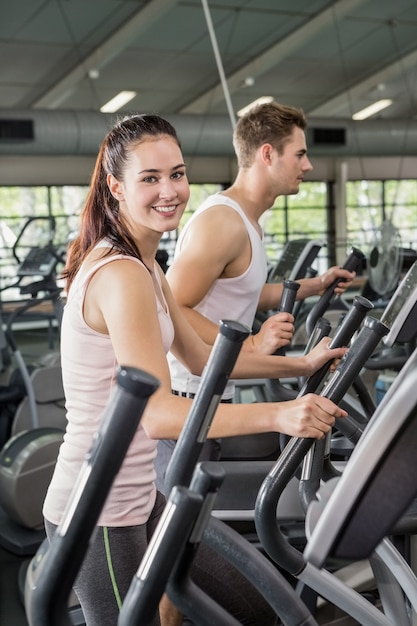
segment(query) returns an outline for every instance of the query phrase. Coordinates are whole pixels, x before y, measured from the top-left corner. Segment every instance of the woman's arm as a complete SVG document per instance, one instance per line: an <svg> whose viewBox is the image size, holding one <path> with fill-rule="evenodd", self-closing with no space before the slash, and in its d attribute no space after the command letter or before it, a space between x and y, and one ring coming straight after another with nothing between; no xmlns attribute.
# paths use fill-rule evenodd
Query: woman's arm
<svg viewBox="0 0 417 626"><path fill-rule="evenodd" d="M139 265L126 260L107 264L94 275L87 290L85 313L86 321L99 331L110 335L117 361L121 365L138 367L156 376L160 380L161 386L150 399L142 419L142 424L150 438L178 438L191 406L191 400L173 395L171 389L169 371L160 330L151 275ZM321 437L330 430L336 417L341 417L346 414L328 399L310 394L298 400L283 403L235 404L220 404L209 433L209 437L220 437L276 431L296 436ZM200 371L207 361L211 349L199 337L183 317L164 283L164 288L173 319L176 334L175 349L184 359L193 361L193 366ZM92 311L97 311L95 318L88 313ZM275 360L280 357L268 357Z"/></svg>

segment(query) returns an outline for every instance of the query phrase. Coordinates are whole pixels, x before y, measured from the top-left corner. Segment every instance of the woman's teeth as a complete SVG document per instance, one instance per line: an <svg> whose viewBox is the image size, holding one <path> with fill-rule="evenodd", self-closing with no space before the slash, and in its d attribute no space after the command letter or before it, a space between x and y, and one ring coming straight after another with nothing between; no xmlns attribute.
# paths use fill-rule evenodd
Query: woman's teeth
<svg viewBox="0 0 417 626"><path fill-rule="evenodd" d="M166 213L168 213L174 211L176 208L174 204L173 206L163 207L157 206L159 207L153 207L157 212Z"/></svg>

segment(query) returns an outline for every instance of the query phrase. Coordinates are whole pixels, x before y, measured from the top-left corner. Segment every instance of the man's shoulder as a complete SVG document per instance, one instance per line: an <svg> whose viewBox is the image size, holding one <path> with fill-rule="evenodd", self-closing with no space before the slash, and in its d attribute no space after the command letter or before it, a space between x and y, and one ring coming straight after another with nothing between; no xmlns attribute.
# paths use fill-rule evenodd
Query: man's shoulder
<svg viewBox="0 0 417 626"><path fill-rule="evenodd" d="M199 230L202 228L209 229L210 231L214 230L219 234L231 229L235 233L241 230L243 232L247 230L242 217L236 210L226 203L220 203L218 204L214 204L204 210L196 212L192 219L188 225L190 230Z"/></svg>

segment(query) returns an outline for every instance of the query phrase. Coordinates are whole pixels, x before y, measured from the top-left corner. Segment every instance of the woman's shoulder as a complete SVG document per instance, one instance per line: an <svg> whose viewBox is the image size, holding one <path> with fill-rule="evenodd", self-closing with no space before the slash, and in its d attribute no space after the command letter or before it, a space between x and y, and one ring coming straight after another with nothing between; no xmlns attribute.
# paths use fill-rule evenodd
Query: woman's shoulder
<svg viewBox="0 0 417 626"><path fill-rule="evenodd" d="M79 272L80 278L90 276L97 273L100 269L100 274L112 275L123 274L127 271L131 270L136 272L146 268L140 259L130 255L120 253L110 249L110 247L101 246L92 249L84 260Z"/></svg>

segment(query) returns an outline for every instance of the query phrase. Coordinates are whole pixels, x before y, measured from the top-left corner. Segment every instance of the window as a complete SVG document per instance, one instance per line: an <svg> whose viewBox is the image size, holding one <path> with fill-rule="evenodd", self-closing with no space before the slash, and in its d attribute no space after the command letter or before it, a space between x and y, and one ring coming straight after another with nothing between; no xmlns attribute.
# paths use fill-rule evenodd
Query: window
<svg viewBox="0 0 417 626"><path fill-rule="evenodd" d="M296 195L279 197L273 207L265 213L262 220L265 236L265 242L268 258L274 264L278 260L286 242L291 239L307 238L328 242L328 230L327 185L323 182L304 182ZM320 264L327 262L325 249L320 256Z"/></svg>
<svg viewBox="0 0 417 626"><path fill-rule="evenodd" d="M0 187L0 200L2 211L0 222L0 239L1 247L0 270L0 285L1 289L14 282L19 263L27 254L32 247L37 246L41 247L52 241L57 248L65 250L69 240L75 235L77 228L78 218L88 190L88 186L28 187Z"/></svg>
<svg viewBox="0 0 417 626"><path fill-rule="evenodd" d="M363 180L348 182L346 192L347 204L346 208L347 226L347 235L348 241L362 249L366 253L372 245L377 230L384 221L390 221L399 232L401 238L402 246L406 248L417 248L417 180L396 180L374 181Z"/></svg>
<svg viewBox="0 0 417 626"><path fill-rule="evenodd" d="M88 186L68 186L0 187L1 218L0 223L0 284L2 288L16 276L17 262L13 254L13 246L27 220L37 216L43 218L37 224L37 230L32 230L21 244L27 250L34 245L42 245L42 241L50 235L50 222L47 217L52 215L55 221L54 242L57 246L65 248L77 232L79 216L88 191ZM407 180L361 180L348 182L346 189L346 217L347 225L346 240L349 246L358 246L366 255L372 244L376 229L385 220L391 220L400 233L403 248L417 248L417 180ZM272 208L262 216L261 221L264 230L266 251L271 264L275 264L289 239L304 238L317 239L324 242L317 264L320 272L328 266L330 259L334 258L335 234L332 230L329 196L332 182L303 182L297 195L279 197ZM179 231L199 205L210 195L225 188L220 184L192 184L189 203L177 232L165 233L160 244L168 253L170 262L173 256Z"/></svg>

